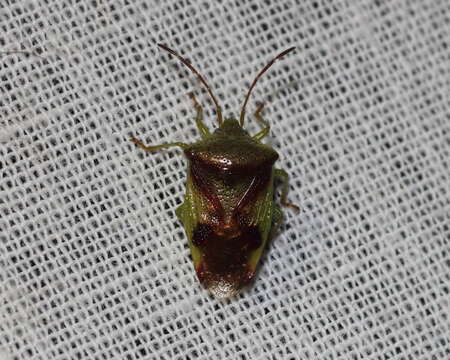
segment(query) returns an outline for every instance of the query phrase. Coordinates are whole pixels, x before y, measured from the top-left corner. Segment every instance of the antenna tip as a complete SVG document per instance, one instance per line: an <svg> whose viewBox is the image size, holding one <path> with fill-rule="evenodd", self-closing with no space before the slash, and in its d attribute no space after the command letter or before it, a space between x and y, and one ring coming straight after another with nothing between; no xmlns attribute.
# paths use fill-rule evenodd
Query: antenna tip
<svg viewBox="0 0 450 360"><path fill-rule="evenodd" d="M296 47L294 46L292 47L291 47L282 52L279 56L281 57L292 51L296 49Z"/></svg>

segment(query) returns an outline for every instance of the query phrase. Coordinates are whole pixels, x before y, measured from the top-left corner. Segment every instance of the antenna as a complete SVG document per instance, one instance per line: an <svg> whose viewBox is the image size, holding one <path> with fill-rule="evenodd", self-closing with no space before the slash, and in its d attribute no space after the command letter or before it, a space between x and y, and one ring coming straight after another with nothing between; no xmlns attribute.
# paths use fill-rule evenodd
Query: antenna
<svg viewBox="0 0 450 360"><path fill-rule="evenodd" d="M243 105L242 108L240 116L240 123L241 127L242 127L244 123L245 113L245 109L251 93L256 84L256 83L259 79L275 62L283 57L290 52L296 48L292 47L286 50L285 50L279 54L274 58L260 71L251 85L247 94Z"/></svg>
<svg viewBox="0 0 450 360"><path fill-rule="evenodd" d="M157 45L168 52L172 55L176 57L186 66L194 73L196 74L202 83L206 88L214 103L216 107L217 117L217 121L218 119L219 127L222 123L222 112L217 100L213 94L211 89L203 77L189 62L174 51L163 44L158 43Z"/></svg>

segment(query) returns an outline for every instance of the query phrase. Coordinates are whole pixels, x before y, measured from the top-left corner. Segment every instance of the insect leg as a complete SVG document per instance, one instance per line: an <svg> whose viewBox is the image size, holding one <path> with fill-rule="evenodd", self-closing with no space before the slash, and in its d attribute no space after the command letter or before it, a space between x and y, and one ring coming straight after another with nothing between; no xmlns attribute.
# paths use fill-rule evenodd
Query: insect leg
<svg viewBox="0 0 450 360"><path fill-rule="evenodd" d="M194 107L196 108L197 112L196 120L196 124L202 138L206 138L210 134L209 130L203 122L203 109L196 99L194 94L191 92L187 95L189 95L194 103Z"/></svg>
<svg viewBox="0 0 450 360"><path fill-rule="evenodd" d="M282 179L283 185L281 196L281 204L284 206L290 207L295 210L298 211L301 209L296 205L287 201L287 195L289 187L288 176L289 178L288 174L285 170L279 169L274 169L274 177Z"/></svg>
<svg viewBox="0 0 450 360"><path fill-rule="evenodd" d="M262 130L252 137L254 139L258 141L262 139L266 136L267 136L270 131L270 127L269 123L264 120L261 115L261 111L262 111L265 105L263 102L262 104L260 104L255 112L255 116L258 122L260 122L264 127Z"/></svg>
<svg viewBox="0 0 450 360"><path fill-rule="evenodd" d="M129 139L134 143L140 148L146 151L151 152L161 149L166 148L177 146L181 147L183 150L187 145L188 147L188 144L177 142L170 143L157 145L153 146L148 146L144 144L139 140L135 138Z"/></svg>

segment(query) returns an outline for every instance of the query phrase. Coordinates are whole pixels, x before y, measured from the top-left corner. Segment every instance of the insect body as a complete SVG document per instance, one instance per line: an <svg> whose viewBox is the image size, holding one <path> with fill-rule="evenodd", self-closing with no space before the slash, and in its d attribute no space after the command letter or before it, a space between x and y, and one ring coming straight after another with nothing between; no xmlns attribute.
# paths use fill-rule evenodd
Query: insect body
<svg viewBox="0 0 450 360"><path fill-rule="evenodd" d="M151 146L147 146L135 138L130 140L146 151L153 151L164 148L177 146L182 148L188 160L188 170L185 200L176 212L185 229L189 242L195 268L200 282L218 298L229 297L237 293L253 279L257 264L268 240L271 229L280 221L282 214L273 201L274 179L278 177L285 181L280 203L298 209L295 205L286 202L288 174L284 171L273 167L278 155L274 149L260 142L269 133L270 127L261 117L262 104L255 113L257 120L264 124L264 128L256 135L250 136L243 128L245 108L252 90L259 78L275 61L294 49L287 49L277 56L262 69L253 82L247 94L240 116L240 121L230 118L223 120L221 109L209 86L197 70L183 58L163 44L157 45L175 56L197 75L208 91L216 106L219 127L211 134L203 122L203 111L192 93L190 94L197 111L196 123L202 138L197 143L187 144L178 142Z"/></svg>

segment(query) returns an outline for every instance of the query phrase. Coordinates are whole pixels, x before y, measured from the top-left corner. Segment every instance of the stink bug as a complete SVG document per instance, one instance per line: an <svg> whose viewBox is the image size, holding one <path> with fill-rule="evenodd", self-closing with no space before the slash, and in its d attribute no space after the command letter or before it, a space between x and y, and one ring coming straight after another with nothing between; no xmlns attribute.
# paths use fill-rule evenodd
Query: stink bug
<svg viewBox="0 0 450 360"><path fill-rule="evenodd" d="M222 111L212 91L200 73L186 60L165 45L157 45L177 58L195 74L206 88L216 107L218 128L211 134L203 122L203 111L193 94L190 94L197 112L196 123L202 139L192 144L178 142L147 146L134 137L130 140L143 150L151 152L164 148L179 147L183 150L188 160L187 178L185 199L181 206L177 208L176 213L184 228L187 235L197 276L202 284L217 298L225 298L237 294L255 275L256 267L273 227L280 222L282 215L280 210L275 204L273 198L274 178L281 178L284 183L280 203L298 210L298 207L286 201L288 186L288 174L283 170L273 168L278 155L274 149L260 142L269 133L270 127L261 115L262 105L256 110L255 117L265 127L259 132L251 137L243 128L246 106L253 88L260 77L279 59L293 50L294 46L282 52L270 61L257 75L249 89L242 107L239 122L234 118L222 119Z"/></svg>

